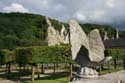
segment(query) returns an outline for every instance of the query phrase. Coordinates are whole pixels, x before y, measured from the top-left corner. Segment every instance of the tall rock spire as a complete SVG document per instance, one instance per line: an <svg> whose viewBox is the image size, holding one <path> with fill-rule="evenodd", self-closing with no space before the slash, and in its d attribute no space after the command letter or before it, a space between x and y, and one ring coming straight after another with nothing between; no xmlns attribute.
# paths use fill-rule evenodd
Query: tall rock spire
<svg viewBox="0 0 125 83"><path fill-rule="evenodd" d="M119 31L120 30L116 29L116 39L119 39Z"/></svg>
<svg viewBox="0 0 125 83"><path fill-rule="evenodd" d="M108 34L107 36L107 31L104 31L104 39L102 40L106 40L109 39Z"/></svg>
<svg viewBox="0 0 125 83"><path fill-rule="evenodd" d="M68 32L63 24L62 23L62 27L60 35L61 37L61 42L65 44L68 44L69 42L69 36Z"/></svg>
<svg viewBox="0 0 125 83"><path fill-rule="evenodd" d="M48 46L53 46L61 44L60 43L60 36L58 31L56 30L55 29L51 24L50 20L46 17L47 24L49 25L47 31L48 35L47 33L47 38Z"/></svg>

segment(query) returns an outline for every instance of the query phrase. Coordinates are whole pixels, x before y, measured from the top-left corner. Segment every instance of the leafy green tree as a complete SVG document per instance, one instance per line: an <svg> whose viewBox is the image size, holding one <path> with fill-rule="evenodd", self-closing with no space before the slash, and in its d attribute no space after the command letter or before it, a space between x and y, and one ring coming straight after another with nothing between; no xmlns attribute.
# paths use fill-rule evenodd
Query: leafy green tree
<svg viewBox="0 0 125 83"><path fill-rule="evenodd" d="M6 64L6 73L9 75L11 71L11 65L14 60L15 62L16 55L15 57L15 53L16 52L12 51L6 49L2 49L4 50L0 50L0 64Z"/></svg>

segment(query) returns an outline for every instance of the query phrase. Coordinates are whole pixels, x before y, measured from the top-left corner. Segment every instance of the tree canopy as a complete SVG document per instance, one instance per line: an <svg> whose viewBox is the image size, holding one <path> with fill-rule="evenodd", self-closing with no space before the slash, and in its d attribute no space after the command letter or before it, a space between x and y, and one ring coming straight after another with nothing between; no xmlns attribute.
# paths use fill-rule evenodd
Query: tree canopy
<svg viewBox="0 0 125 83"><path fill-rule="evenodd" d="M62 63L66 62L70 62L71 61L70 46L68 45L61 45L59 46L35 46L29 47L17 48L15 51L16 59L17 63L21 64L36 63L59 63L63 62Z"/></svg>
<svg viewBox="0 0 125 83"><path fill-rule="evenodd" d="M106 31L109 38L116 37L116 29L113 27L108 25L104 25L94 24L80 24L84 30L87 34L92 30L95 29L99 29L100 33L102 37L103 40L105 32Z"/></svg>
<svg viewBox="0 0 125 83"><path fill-rule="evenodd" d="M46 41L47 29L48 25L47 25L45 16L38 15L34 14L22 13L0 13L0 45L1 43L0 47L1 49L5 48L9 49L13 49L20 46L37 46L42 45L40 46L46 45ZM58 20L51 19L52 23L55 28L61 29L61 26L63 23L56 21Z"/></svg>

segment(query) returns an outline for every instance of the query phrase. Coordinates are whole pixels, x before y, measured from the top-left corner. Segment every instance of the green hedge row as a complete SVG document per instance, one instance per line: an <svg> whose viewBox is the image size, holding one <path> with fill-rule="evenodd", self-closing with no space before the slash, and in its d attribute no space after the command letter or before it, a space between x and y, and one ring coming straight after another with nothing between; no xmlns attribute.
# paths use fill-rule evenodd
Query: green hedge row
<svg viewBox="0 0 125 83"><path fill-rule="evenodd" d="M15 51L17 59L16 57L17 64L18 63L22 64L33 63L58 63L65 62L69 62L71 61L70 46L62 45L60 46L35 46L31 47L17 48Z"/></svg>
<svg viewBox="0 0 125 83"><path fill-rule="evenodd" d="M15 61L20 64L36 63L68 63L73 62L71 58L70 46L68 45L61 45L57 46L40 46L24 47L17 48L13 51L11 51L4 49L5 50L0 50L0 64L4 64L10 62ZM109 55L113 57L113 59L121 59L125 58L125 49L107 49L106 53L105 54L105 55Z"/></svg>
<svg viewBox="0 0 125 83"><path fill-rule="evenodd" d="M15 59L15 53L16 52L12 51L6 49L2 49L4 50L0 50L0 64L3 64L14 61Z"/></svg>
<svg viewBox="0 0 125 83"><path fill-rule="evenodd" d="M112 56L113 59L121 59L125 58L125 49L107 49L108 53L108 55Z"/></svg>

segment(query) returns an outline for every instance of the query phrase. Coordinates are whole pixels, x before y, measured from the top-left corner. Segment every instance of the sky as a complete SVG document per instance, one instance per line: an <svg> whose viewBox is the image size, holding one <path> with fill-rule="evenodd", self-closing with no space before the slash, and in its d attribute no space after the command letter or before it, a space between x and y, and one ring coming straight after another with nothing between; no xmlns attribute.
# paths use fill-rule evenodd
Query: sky
<svg viewBox="0 0 125 83"><path fill-rule="evenodd" d="M75 19L81 23L85 23L102 24L106 24L114 26L120 29L121 29L125 28L125 7L124 9L125 0L0 0L0 12L17 12L28 13L32 13L44 15L61 21L67 22L71 19Z"/></svg>

